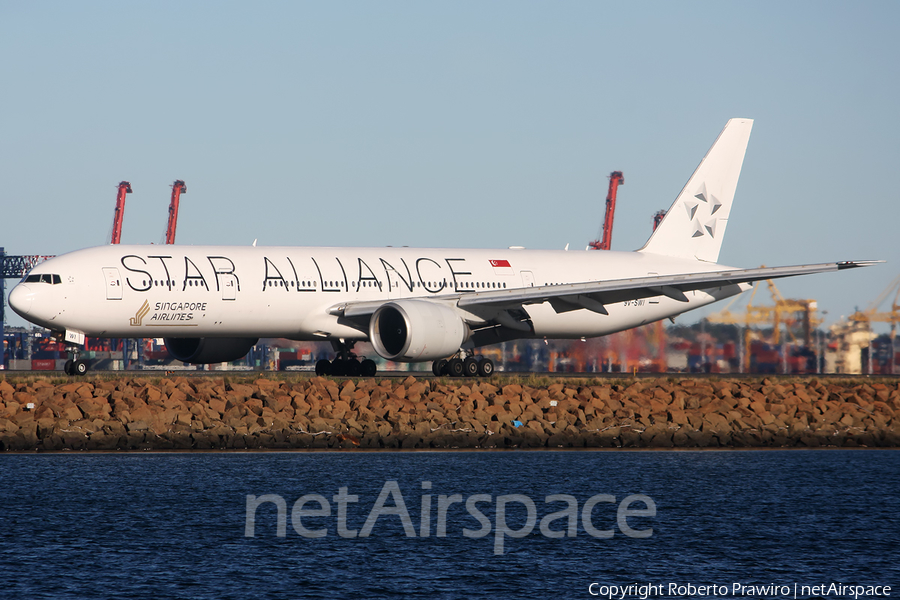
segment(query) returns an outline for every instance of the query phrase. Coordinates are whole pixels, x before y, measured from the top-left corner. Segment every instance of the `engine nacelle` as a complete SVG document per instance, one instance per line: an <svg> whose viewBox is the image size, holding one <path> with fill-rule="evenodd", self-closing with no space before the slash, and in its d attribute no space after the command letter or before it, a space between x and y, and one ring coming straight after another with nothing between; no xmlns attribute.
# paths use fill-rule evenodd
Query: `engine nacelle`
<svg viewBox="0 0 900 600"><path fill-rule="evenodd" d="M451 308L432 302L417 300L398 300L382 305L372 316L369 327L369 337L377 353L385 359L405 362L428 361L447 357L457 352L470 335L468 327L459 315Z"/></svg>
<svg viewBox="0 0 900 600"><path fill-rule="evenodd" d="M174 358L181 361L194 364L203 364L234 361L244 357L257 342L259 338L165 338L164 343L169 354Z"/></svg>

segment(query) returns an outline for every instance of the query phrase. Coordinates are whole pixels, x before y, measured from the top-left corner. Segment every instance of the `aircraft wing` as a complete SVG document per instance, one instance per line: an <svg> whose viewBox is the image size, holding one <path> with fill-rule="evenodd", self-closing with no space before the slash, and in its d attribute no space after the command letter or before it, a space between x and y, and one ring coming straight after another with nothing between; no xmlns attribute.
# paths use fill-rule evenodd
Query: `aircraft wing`
<svg viewBox="0 0 900 600"><path fill-rule="evenodd" d="M845 261L840 262L778 267L764 267L749 269L726 269L718 271L642 277L568 284L481 291L416 299L452 303L461 308L493 307L498 308L511 308L528 304L551 303L558 313L581 308L607 315L604 305L659 296L664 296L687 303L686 292L715 288L768 279L781 278L870 266L884 261ZM328 313L352 319L373 314L378 308L392 300L344 302L330 307Z"/></svg>

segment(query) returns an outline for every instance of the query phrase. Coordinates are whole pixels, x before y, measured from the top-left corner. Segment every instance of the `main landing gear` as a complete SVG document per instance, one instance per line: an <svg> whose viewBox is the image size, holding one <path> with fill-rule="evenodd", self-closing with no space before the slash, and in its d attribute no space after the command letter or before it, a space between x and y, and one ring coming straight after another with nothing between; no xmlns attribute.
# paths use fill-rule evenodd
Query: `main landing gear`
<svg viewBox="0 0 900 600"><path fill-rule="evenodd" d="M78 376L86 374L89 369L89 362L86 360L78 359L78 351L77 347L67 347L67 353L72 357L67 360L64 366L64 372L70 376Z"/></svg>
<svg viewBox="0 0 900 600"><path fill-rule="evenodd" d="M435 376L465 377L490 377L494 371L494 364L489 358L472 356L464 358L456 356L449 359L440 359L433 362L432 369Z"/></svg>
<svg viewBox="0 0 900 600"><path fill-rule="evenodd" d="M332 341L332 345L337 354L336 358L331 361L323 359L317 362L315 368L316 375L323 376L349 376L354 377L358 376L369 377L375 376L377 369L375 362L370 359L360 360L352 351L356 341L345 342Z"/></svg>

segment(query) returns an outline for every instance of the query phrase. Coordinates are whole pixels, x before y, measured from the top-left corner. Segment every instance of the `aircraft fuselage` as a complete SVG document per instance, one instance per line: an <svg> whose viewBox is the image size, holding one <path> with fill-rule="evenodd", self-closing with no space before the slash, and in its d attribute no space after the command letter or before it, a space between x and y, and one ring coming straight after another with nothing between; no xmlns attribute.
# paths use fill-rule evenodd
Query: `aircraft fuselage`
<svg viewBox="0 0 900 600"><path fill-rule="evenodd" d="M78 331L92 337L281 337L298 340L365 339L368 332L327 311L337 303L417 299L451 303L463 296L498 290L696 272L705 265L694 261L635 252L451 249L194 246L110 246L85 249L59 256L34 268L31 279L43 273L59 275L59 285L26 281L16 288L10 302L23 316L50 329ZM546 302L525 307L533 325L533 337L595 337L678 314L740 292L746 286L730 285L687 294L687 303L662 296L624 301L606 306L607 315L582 309L559 313ZM466 313L466 320L475 327L483 319L477 311ZM729 269L710 263L708 271Z"/></svg>

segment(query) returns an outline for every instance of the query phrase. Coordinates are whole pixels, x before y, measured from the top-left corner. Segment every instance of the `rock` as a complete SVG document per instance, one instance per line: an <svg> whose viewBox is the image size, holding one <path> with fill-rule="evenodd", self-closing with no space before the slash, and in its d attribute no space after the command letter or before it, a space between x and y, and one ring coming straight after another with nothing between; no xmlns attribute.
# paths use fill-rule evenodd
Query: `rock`
<svg viewBox="0 0 900 600"><path fill-rule="evenodd" d="M61 436L57 434L53 434L42 439L41 446L43 450L53 452L63 450L65 447L65 443Z"/></svg>
<svg viewBox="0 0 900 600"><path fill-rule="evenodd" d="M119 436L109 435L103 432L99 432L91 435L85 442L85 449L90 451L105 450L114 450L118 448L119 444Z"/></svg>
<svg viewBox="0 0 900 600"><path fill-rule="evenodd" d="M517 397L521 395L523 391L522 386L518 384L512 384L502 387L502 395L512 397Z"/></svg>
<svg viewBox="0 0 900 600"><path fill-rule="evenodd" d="M82 450L87 448L88 438L83 434L75 432L67 432L69 431L60 433L62 439L63 447L72 450Z"/></svg>
<svg viewBox="0 0 900 600"><path fill-rule="evenodd" d="M621 441L623 447L629 447L631 448L643 446L642 442L641 433L630 428L628 429L622 429L619 436L619 440Z"/></svg>
<svg viewBox="0 0 900 600"><path fill-rule="evenodd" d="M77 407L86 418L91 420L101 418L99 419L106 418L109 414L112 408L105 402L101 403L92 399L86 399L77 403Z"/></svg>
<svg viewBox="0 0 900 600"><path fill-rule="evenodd" d="M233 383L229 383L226 387L226 391L229 391L233 392L233 395L239 398L244 399L250 398L256 390L252 386L248 385Z"/></svg>
<svg viewBox="0 0 900 600"><path fill-rule="evenodd" d="M347 415L351 413L351 409L349 403L343 399L335 402L331 410L332 417L335 419L344 419Z"/></svg>
<svg viewBox="0 0 900 600"><path fill-rule="evenodd" d="M854 446L897 447L900 436L900 386L847 380L785 382L781 380L647 380L589 386L558 383L543 387L510 382L499 388L490 382L445 382L407 377L401 384L392 379L337 382L319 377L292 382L262 377L249 384L238 377L230 381L175 378L152 383L145 378L106 381L8 382L0 376L0 437L3 450L53 449L70 442L80 449L85 439L89 448L182 449L205 447L251 448L328 447L332 448L405 446L442 448L481 447L579 447L676 447ZM297 431L330 432L307 437ZM33 412L23 409L30 400L37 404ZM67 442L60 434L64 430L74 435ZM515 429L514 419L525 425Z"/></svg>

